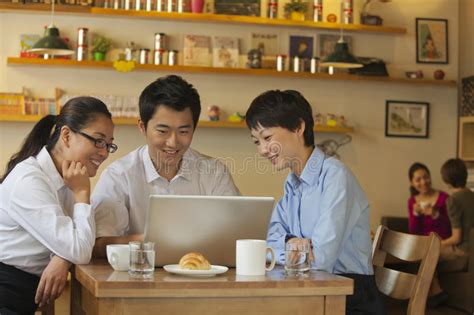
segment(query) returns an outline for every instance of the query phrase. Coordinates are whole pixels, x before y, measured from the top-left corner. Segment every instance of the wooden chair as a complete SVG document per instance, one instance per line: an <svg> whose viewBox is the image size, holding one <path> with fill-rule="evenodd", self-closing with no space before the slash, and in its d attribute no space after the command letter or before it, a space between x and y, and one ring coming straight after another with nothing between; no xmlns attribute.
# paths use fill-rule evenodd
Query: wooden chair
<svg viewBox="0 0 474 315"><path fill-rule="evenodd" d="M447 261L440 262L438 270L441 286L448 295L447 304L464 310L472 314L474 313L474 228L470 229L469 247L468 256L464 258L461 258L456 261ZM453 265L457 265L459 268L453 271Z"/></svg>
<svg viewBox="0 0 474 315"><path fill-rule="evenodd" d="M386 216L382 216L381 221L381 225L385 226L389 229L393 231L396 231L405 233L409 233L409 222L408 217L402 217Z"/></svg>
<svg viewBox="0 0 474 315"><path fill-rule="evenodd" d="M381 225L378 227L373 244L372 255L376 283L379 290L384 294L395 299L404 300L409 300L407 312L407 315L419 315L425 313L426 302L428 293L436 266L438 261L440 248L440 239L434 232L427 236L421 236L392 231ZM420 262L417 274L412 274L388 268L384 266L387 255L387 253L401 260L409 262Z"/></svg>
<svg viewBox="0 0 474 315"><path fill-rule="evenodd" d="M55 302L53 301L43 306L38 308L36 311L41 313L41 315L55 315Z"/></svg>

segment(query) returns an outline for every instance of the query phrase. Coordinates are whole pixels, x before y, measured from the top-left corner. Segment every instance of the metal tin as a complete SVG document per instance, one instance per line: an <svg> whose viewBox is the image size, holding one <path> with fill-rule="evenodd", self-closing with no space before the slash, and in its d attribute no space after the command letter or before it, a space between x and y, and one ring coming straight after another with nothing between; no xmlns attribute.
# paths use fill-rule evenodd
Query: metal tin
<svg viewBox="0 0 474 315"><path fill-rule="evenodd" d="M149 56L149 54L150 50L145 48L144 49L140 49L139 54L139 64L148 64Z"/></svg>
<svg viewBox="0 0 474 315"><path fill-rule="evenodd" d="M314 7L313 16L313 21L316 22L322 22L323 20L323 0L313 0L313 9Z"/></svg>
<svg viewBox="0 0 474 315"><path fill-rule="evenodd" d="M178 51L176 50L169 50L168 53L168 65L170 66L174 66L178 64Z"/></svg>
<svg viewBox="0 0 474 315"><path fill-rule="evenodd" d="M179 13L183 13L184 7L184 1L182 0L177 0L177 6L176 11Z"/></svg>
<svg viewBox="0 0 474 315"><path fill-rule="evenodd" d="M164 58L165 50L163 49L158 49L154 51L154 64L157 65L163 65L164 63Z"/></svg>
<svg viewBox="0 0 474 315"><path fill-rule="evenodd" d="M267 17L271 19L277 18L278 10L278 0L269 0L268 5L268 12Z"/></svg>
<svg viewBox="0 0 474 315"><path fill-rule="evenodd" d="M301 58L297 56L294 56L293 59L292 65L293 71L298 73L299 72L304 72L304 59Z"/></svg>
<svg viewBox="0 0 474 315"><path fill-rule="evenodd" d="M175 5L175 0L167 0L167 4L166 8L167 12L173 12L175 8L174 9Z"/></svg>
<svg viewBox="0 0 474 315"><path fill-rule="evenodd" d="M318 57L313 57L312 59L311 57L310 68L310 72L314 74L315 73L319 73L320 71L320 58Z"/></svg>
<svg viewBox="0 0 474 315"><path fill-rule="evenodd" d="M88 44L87 38L88 28L81 27L76 31L78 32L77 43L78 46L87 46Z"/></svg>
<svg viewBox="0 0 474 315"><path fill-rule="evenodd" d="M135 7L134 5L135 10L139 11L139 10L143 9L141 7L142 3L141 0L134 0L135 2Z"/></svg>
<svg viewBox="0 0 474 315"><path fill-rule="evenodd" d="M164 0L156 0L156 11L158 12L162 12L166 11L164 9Z"/></svg>
<svg viewBox="0 0 474 315"><path fill-rule="evenodd" d="M166 42L166 34L164 33L155 33L155 40L154 49L156 50L163 49L167 48L164 46L166 45L165 40Z"/></svg>
<svg viewBox="0 0 474 315"><path fill-rule="evenodd" d="M145 6L146 11L152 11L152 0L146 0L146 8Z"/></svg>
<svg viewBox="0 0 474 315"><path fill-rule="evenodd" d="M277 56L276 63L277 71L285 71L285 69L286 55L280 54L278 55Z"/></svg>
<svg viewBox="0 0 474 315"><path fill-rule="evenodd" d="M76 60L78 61L82 61L87 60L88 46L84 45L80 46L77 46L76 53Z"/></svg>
<svg viewBox="0 0 474 315"><path fill-rule="evenodd" d="M131 0L124 0L124 2L123 9L126 10L130 10L131 4Z"/></svg>
<svg viewBox="0 0 474 315"><path fill-rule="evenodd" d="M125 55L125 59L126 61L130 61L134 60L134 56L133 49L131 47L127 47L124 49Z"/></svg>
<svg viewBox="0 0 474 315"><path fill-rule="evenodd" d="M342 22L345 24L352 24L353 22L353 0L342 0Z"/></svg>

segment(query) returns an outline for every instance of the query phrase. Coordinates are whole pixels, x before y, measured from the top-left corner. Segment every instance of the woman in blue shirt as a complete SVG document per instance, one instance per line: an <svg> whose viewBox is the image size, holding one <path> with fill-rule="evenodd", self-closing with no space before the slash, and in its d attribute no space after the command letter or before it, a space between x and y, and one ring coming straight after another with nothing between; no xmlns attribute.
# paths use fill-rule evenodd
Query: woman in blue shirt
<svg viewBox="0 0 474 315"><path fill-rule="evenodd" d="M307 239L311 239L313 256L312 268L346 276L354 279L354 294L347 297L346 314L385 314L384 305L375 283L372 266L368 200L359 183L350 170L339 160L327 156L314 146L313 120L311 106L299 92L290 90L284 91L274 90L263 93L252 102L246 114L246 121L259 154L269 159L273 166L278 170L289 168L291 171L285 183L284 195L275 208L272 215L266 242L275 250L279 264L284 264L286 242L297 243Z"/></svg>

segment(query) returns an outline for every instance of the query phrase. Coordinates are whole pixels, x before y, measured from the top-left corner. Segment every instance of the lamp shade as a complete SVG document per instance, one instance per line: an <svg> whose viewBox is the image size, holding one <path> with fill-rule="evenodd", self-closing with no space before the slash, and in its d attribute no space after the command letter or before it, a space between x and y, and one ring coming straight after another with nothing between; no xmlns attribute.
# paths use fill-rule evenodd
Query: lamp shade
<svg viewBox="0 0 474 315"><path fill-rule="evenodd" d="M38 54L63 55L70 55L74 54L74 51L70 49L65 42L59 35L59 30L54 25L50 25L45 31L45 36L36 42L33 47L27 52Z"/></svg>
<svg viewBox="0 0 474 315"><path fill-rule="evenodd" d="M360 68L364 66L350 53L349 48L347 43L340 39L336 45L335 44L334 52L327 57L320 65L324 67L345 68Z"/></svg>

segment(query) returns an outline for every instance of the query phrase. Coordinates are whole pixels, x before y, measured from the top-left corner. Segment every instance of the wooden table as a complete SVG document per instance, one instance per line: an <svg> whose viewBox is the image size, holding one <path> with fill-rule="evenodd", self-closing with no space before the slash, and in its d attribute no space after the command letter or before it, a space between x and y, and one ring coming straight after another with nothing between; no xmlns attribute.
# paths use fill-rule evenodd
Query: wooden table
<svg viewBox="0 0 474 315"><path fill-rule="evenodd" d="M105 260L95 261L88 265L76 265L73 274L71 292L71 314L131 314L135 315L148 314L223 314L227 315L236 314L336 314L345 314L346 295L353 294L353 280L319 271L312 271L305 276L287 277L283 268L279 267L261 277L247 277L235 275L235 269L230 269L224 274L208 278L195 278L179 276L168 273L157 267L152 280L130 280L127 272L115 272Z"/></svg>

